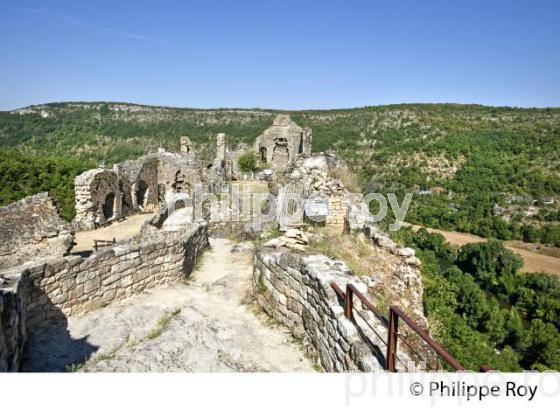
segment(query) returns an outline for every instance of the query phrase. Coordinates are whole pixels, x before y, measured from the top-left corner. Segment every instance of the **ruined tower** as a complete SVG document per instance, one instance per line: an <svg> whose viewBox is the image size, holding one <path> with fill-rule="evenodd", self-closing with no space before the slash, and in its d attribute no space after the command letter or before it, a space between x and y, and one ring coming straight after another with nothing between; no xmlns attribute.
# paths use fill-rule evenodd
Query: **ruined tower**
<svg viewBox="0 0 560 410"><path fill-rule="evenodd" d="M290 118L288 114L280 114L274 118L272 126L266 129L257 139L255 143L255 152L262 167L269 167L278 170L283 170L300 155L310 154L311 150L311 129L307 128L303 129L293 121Z"/></svg>
<svg viewBox="0 0 560 410"><path fill-rule="evenodd" d="M216 161L218 161L223 164L226 158L227 142L227 138L225 133L218 133L217 136L217 142Z"/></svg>
<svg viewBox="0 0 560 410"><path fill-rule="evenodd" d="M311 128L307 127L306 126L303 130L302 137L302 148L303 146L302 153L304 155L309 155L311 154L312 142L312 132Z"/></svg>
<svg viewBox="0 0 560 410"><path fill-rule="evenodd" d="M180 137L180 152L182 156L189 158L194 158L195 155L195 151L193 145L188 136L184 136Z"/></svg>

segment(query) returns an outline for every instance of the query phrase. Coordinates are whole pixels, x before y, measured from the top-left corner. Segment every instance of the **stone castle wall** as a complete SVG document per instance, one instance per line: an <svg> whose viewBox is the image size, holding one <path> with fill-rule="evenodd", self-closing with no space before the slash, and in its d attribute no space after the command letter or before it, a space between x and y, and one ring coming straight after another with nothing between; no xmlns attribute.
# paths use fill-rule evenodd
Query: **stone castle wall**
<svg viewBox="0 0 560 410"><path fill-rule="evenodd" d="M27 336L26 317L29 282L29 274L26 271L22 274L16 275L0 274L0 372L13 371L17 371L21 362L24 353L25 343Z"/></svg>
<svg viewBox="0 0 560 410"><path fill-rule="evenodd" d="M352 322L344 317L343 309L329 283L334 281L344 290L347 283L351 283L364 292L368 289L360 279L352 275L342 262L332 260L326 256L318 255L304 257L290 252L259 250L256 254L253 287L257 302L267 313L287 326L296 337L310 341L318 355L323 368L328 372L357 371L382 371L382 356L375 356L359 335L358 330Z"/></svg>
<svg viewBox="0 0 560 410"><path fill-rule="evenodd" d="M75 178L76 208L76 216L72 225L78 230L92 230L127 215L132 212L154 212L165 199L167 194L190 192L194 186L205 182L204 170L201 163L195 159L193 149L183 155L178 153L160 152L146 155L134 160L130 160L114 165L112 169L99 168L86 171Z"/></svg>
<svg viewBox="0 0 560 410"><path fill-rule="evenodd" d="M259 157L259 162L262 168L271 167L279 170L283 170L300 155L311 150L311 147L303 146L307 143L311 144L311 130L306 130L304 140L304 132L302 128L290 119L289 115L284 114L280 114L273 120L273 124L268 128L256 139L255 146L255 154Z"/></svg>
<svg viewBox="0 0 560 410"><path fill-rule="evenodd" d="M122 299L148 288L178 281L190 275L196 262L208 244L207 223L201 223L179 231L159 231L137 241L132 241L101 250L87 258L72 256L54 259L32 266L24 266L15 271L0 274L0 308L2 320L0 331L0 371L17 370L19 366L20 352L25 342L26 331L33 331L33 328L47 320L83 313L103 306L115 300Z"/></svg>
<svg viewBox="0 0 560 410"><path fill-rule="evenodd" d="M98 168L89 170L79 175L75 179L75 202L76 216L73 222L74 227L78 230L88 230L95 229L97 224L103 224L108 218L104 215L103 208L106 212L110 212L115 217L119 217L123 214L122 203L119 195L119 179L116 173L112 170ZM125 197L125 201L128 200L130 205L132 199Z"/></svg>
<svg viewBox="0 0 560 410"><path fill-rule="evenodd" d="M347 207L348 203L347 199L347 195L344 191L339 193L334 193L329 196L328 197L329 213L326 219L326 226L330 227L340 232L344 231L346 223L347 215Z"/></svg>

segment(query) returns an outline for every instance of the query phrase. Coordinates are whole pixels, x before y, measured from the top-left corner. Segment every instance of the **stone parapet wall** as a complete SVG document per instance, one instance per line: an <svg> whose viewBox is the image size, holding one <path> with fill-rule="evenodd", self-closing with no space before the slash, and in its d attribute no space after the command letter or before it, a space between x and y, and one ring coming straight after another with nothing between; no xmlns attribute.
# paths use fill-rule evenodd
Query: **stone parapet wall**
<svg viewBox="0 0 560 410"><path fill-rule="evenodd" d="M55 320L71 315L84 313L152 287L178 281L191 275L196 262L208 244L208 227L205 222L177 231L158 231L148 236L144 235L138 242L134 240L101 250L87 258L72 256L46 260L38 264L23 266L17 272L0 273L0 311L2 319L2 325L0 329L0 370L18 370L27 331L32 332L34 327L48 320ZM10 363L3 367L2 363Z"/></svg>
<svg viewBox="0 0 560 410"><path fill-rule="evenodd" d="M295 337L307 339L313 345L324 369L329 372L356 371L382 371L382 356L376 356L362 339L356 326L349 320L344 317L343 310L330 284L334 280L343 290L349 282L365 293L367 289L366 285L358 278L352 275L350 270L343 263L321 255L308 256L304 257L291 252L280 252L257 249L253 282L254 294L258 304L270 315L290 328Z"/></svg>
<svg viewBox="0 0 560 410"><path fill-rule="evenodd" d="M29 286L29 276L27 272L15 274L12 272L4 272L0 274L0 372L17 371L21 362L23 356L27 334L26 323L26 310L28 294L27 290Z"/></svg>
<svg viewBox="0 0 560 410"><path fill-rule="evenodd" d="M182 231L160 232L155 237L140 243L126 243L102 250L85 259L78 257L71 257L50 261L28 269L32 283L28 308L28 322L31 326L62 312L66 315L80 314L100 307L117 299L121 299L148 288L180 280L190 274L197 258L208 244L206 224L202 224Z"/></svg>

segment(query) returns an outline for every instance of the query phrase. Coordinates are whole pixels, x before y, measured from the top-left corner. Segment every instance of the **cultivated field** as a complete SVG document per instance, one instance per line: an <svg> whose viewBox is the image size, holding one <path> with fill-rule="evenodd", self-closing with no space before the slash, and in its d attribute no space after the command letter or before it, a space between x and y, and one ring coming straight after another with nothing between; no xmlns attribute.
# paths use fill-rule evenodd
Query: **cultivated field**
<svg viewBox="0 0 560 410"><path fill-rule="evenodd" d="M523 272L542 272L560 277L560 251L556 248L543 245L533 244L528 244L517 241L505 241L504 245L522 257L524 262L524 267L520 270ZM445 231L431 228L427 228L429 232L439 233L443 235L449 243L457 246L461 246L469 243L486 241L486 239L475 235L453 231ZM421 226L416 225L412 225L415 230L421 228Z"/></svg>

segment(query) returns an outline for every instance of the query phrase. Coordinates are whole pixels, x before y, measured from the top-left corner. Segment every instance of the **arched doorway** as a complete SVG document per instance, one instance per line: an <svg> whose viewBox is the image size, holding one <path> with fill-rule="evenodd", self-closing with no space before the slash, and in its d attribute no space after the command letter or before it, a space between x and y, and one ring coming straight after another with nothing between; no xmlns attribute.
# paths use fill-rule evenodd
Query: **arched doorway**
<svg viewBox="0 0 560 410"><path fill-rule="evenodd" d="M272 161L275 166L281 166L279 167L285 166L288 164L289 160L289 156L288 147L285 145L277 145L274 147Z"/></svg>
<svg viewBox="0 0 560 410"><path fill-rule="evenodd" d="M113 217L114 212L115 194L113 193L109 193L106 197L102 208L104 217L107 221Z"/></svg>
<svg viewBox="0 0 560 410"><path fill-rule="evenodd" d="M148 185L142 180L138 181L138 185L136 193L136 202L139 207L145 207L147 199Z"/></svg>
<svg viewBox="0 0 560 410"><path fill-rule="evenodd" d="M261 163L266 163L267 161L267 148L265 147L261 147L260 150L260 159Z"/></svg>

